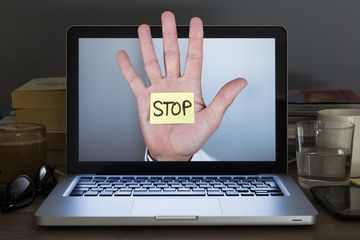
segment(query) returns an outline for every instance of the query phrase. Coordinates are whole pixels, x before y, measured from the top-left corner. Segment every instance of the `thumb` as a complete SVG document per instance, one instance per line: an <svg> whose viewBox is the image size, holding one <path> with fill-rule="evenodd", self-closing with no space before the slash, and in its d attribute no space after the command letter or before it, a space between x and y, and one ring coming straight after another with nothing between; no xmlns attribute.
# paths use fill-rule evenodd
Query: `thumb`
<svg viewBox="0 0 360 240"><path fill-rule="evenodd" d="M213 115L211 121L215 121L216 125L219 125L221 120L227 109L232 103L238 94L245 88L247 84L247 80L242 78L237 78L225 84L220 90L207 108L209 108L207 110Z"/></svg>

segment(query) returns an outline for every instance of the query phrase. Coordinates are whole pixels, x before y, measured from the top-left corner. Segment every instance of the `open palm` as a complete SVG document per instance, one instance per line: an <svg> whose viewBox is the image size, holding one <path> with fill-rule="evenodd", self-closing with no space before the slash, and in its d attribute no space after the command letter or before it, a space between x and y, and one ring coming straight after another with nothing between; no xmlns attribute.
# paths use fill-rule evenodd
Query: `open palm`
<svg viewBox="0 0 360 240"><path fill-rule="evenodd" d="M152 157L159 161L163 160L172 161L186 161L191 159L192 155L201 149L203 145L220 124L223 116L226 110L231 104L239 92L247 85L246 79L238 78L229 82L222 87L209 106L205 106L202 95L201 84L203 41L203 25L201 19L197 18L192 18L190 23L188 48L185 69L182 77L180 73L180 65L179 50L175 18L171 12L164 12L162 15L162 24L164 57L166 73L165 77L161 76L160 66L155 53L149 26L144 24L138 27L138 32L145 70L152 86L145 87L144 82L138 75L134 69L128 56L125 51L119 51L117 57L120 68L132 90L137 100L138 110L141 128L145 143ZM194 92L195 96L195 124L150 124L149 118L150 100L150 94L157 92Z"/></svg>

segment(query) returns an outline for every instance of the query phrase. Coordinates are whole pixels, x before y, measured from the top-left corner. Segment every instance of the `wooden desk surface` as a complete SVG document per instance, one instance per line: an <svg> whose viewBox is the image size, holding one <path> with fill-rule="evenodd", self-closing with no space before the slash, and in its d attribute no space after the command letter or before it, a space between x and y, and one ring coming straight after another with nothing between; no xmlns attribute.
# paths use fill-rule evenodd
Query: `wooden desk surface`
<svg viewBox="0 0 360 240"><path fill-rule="evenodd" d="M360 239L360 222L341 221L336 219L330 215L317 203L312 198L310 194L306 192L307 195L319 212L319 216L317 224L313 226L297 227L278 226L273 227L234 226L228 227L132 227L41 227L35 225L34 213L44 199L43 197L38 197L29 207L7 214L0 214L0 239L64 239L68 240L73 239L129 239L133 238L164 239L262 239L271 239L282 240L289 239L293 240L302 239L320 239L324 240L339 239ZM296 178L296 167L293 162L290 166L290 175Z"/></svg>

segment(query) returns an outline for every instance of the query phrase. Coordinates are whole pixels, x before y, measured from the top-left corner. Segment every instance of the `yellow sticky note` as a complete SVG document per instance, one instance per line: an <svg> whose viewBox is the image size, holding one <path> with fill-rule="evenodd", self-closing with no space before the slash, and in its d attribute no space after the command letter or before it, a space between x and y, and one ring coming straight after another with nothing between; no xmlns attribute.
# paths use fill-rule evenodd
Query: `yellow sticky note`
<svg viewBox="0 0 360 240"><path fill-rule="evenodd" d="M350 180L351 184L356 185L354 186L360 187L360 178L351 178Z"/></svg>
<svg viewBox="0 0 360 240"><path fill-rule="evenodd" d="M165 93L151 93L150 98L150 124L175 124L194 123L194 114L195 116L194 107L194 92L169 92Z"/></svg>

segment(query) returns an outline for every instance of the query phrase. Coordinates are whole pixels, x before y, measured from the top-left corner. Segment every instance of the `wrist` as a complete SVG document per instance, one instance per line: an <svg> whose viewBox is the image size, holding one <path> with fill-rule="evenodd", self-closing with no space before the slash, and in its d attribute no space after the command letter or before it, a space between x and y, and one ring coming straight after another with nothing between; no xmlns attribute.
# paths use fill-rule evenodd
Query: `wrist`
<svg viewBox="0 0 360 240"><path fill-rule="evenodd" d="M151 153L151 152L148 148L147 153L149 158L153 161L191 161L193 155L188 156L184 155L175 155L169 156L163 155L159 155Z"/></svg>

